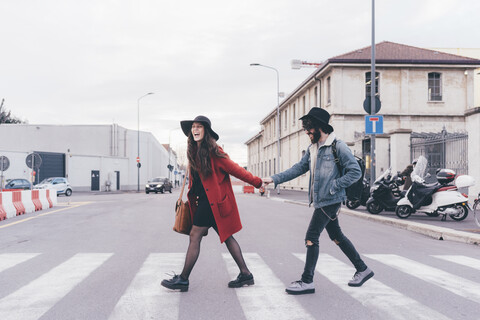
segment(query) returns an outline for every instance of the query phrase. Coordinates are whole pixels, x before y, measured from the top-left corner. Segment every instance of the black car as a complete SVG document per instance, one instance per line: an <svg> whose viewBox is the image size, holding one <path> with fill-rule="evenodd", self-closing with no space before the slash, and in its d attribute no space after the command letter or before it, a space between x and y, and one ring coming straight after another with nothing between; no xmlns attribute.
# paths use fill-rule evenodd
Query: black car
<svg viewBox="0 0 480 320"><path fill-rule="evenodd" d="M32 189L32 185L28 180L24 179L8 179L4 188L5 189L15 189L30 190Z"/></svg>
<svg viewBox="0 0 480 320"><path fill-rule="evenodd" d="M145 191L147 195L151 192L159 193L157 192L163 193L167 191L168 191L172 194L172 188L173 188L172 184L168 178L161 177L158 177L154 178L146 184Z"/></svg>

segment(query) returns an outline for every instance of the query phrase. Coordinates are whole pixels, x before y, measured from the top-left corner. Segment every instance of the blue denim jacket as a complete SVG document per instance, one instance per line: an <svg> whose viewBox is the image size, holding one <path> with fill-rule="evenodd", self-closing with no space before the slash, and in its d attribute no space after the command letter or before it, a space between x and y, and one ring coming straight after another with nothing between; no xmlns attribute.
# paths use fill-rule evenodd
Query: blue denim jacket
<svg viewBox="0 0 480 320"><path fill-rule="evenodd" d="M345 188L357 181L361 176L361 170L354 156L348 146L342 141L337 139L336 145L337 153L343 171L343 175L341 175L334 161L334 157L331 145L336 138L334 133L332 132L327 139L324 145L320 147L318 151L314 175L313 190L311 190L312 183L310 175L309 188L309 200L312 199L311 194L313 191L313 202L314 208L318 208L341 202L346 200ZM272 178L276 186L281 183L289 181L309 171L311 167L310 160L311 149L317 145L310 145L307 151L300 161L288 169L278 174L273 175Z"/></svg>

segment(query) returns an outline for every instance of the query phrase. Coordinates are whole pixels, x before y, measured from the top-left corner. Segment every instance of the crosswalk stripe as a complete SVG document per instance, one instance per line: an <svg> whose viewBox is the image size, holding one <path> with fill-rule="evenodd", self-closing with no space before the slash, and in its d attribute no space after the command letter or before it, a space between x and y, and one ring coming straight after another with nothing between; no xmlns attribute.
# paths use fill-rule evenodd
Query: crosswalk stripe
<svg viewBox="0 0 480 320"><path fill-rule="evenodd" d="M6 254L0 254L0 272L15 266L19 264L35 257L39 255L39 253L10 253Z"/></svg>
<svg viewBox="0 0 480 320"><path fill-rule="evenodd" d="M480 260L478 259L460 255L431 255L434 257L465 266L479 270L480 270Z"/></svg>
<svg viewBox="0 0 480 320"><path fill-rule="evenodd" d="M316 270L355 299L374 312L378 312L383 314L385 319L423 319L427 320L434 319L439 320L441 319L445 320L449 318L430 308L421 304L415 300L404 295L390 287L372 278L365 283L361 288L351 287L347 285L349 279L348 276L354 273L354 268L342 262L327 254L320 254L316 268ZM305 263L305 254L294 253L294 255Z"/></svg>
<svg viewBox="0 0 480 320"><path fill-rule="evenodd" d="M367 257L381 262L389 266L427 282L445 289L458 295L478 303L480 300L480 295L479 284L444 271L394 254L368 254Z"/></svg>
<svg viewBox="0 0 480 320"><path fill-rule="evenodd" d="M165 278L165 274L182 268L186 254L176 253L154 253L149 255L139 271L126 291L117 304L109 318L110 320L139 319L162 319L169 320L178 319L179 314L180 292L171 291L161 286L161 281Z"/></svg>
<svg viewBox="0 0 480 320"><path fill-rule="evenodd" d="M295 297L289 296L285 293L285 285L274 275L272 271L259 255L255 253L245 253L244 256L247 264L254 274L255 278L255 285L251 287L244 287L235 290L245 316L248 319L270 319L274 320L289 319L300 319L305 320L310 319L314 319L297 301ZM239 272L238 267L229 253L223 253L223 258L227 266L228 271L231 278L236 278Z"/></svg>
<svg viewBox="0 0 480 320"><path fill-rule="evenodd" d="M113 254L101 253L79 253L35 280L0 300L0 319L5 320L23 320L38 319L56 303L60 300L78 284L109 258Z"/></svg>

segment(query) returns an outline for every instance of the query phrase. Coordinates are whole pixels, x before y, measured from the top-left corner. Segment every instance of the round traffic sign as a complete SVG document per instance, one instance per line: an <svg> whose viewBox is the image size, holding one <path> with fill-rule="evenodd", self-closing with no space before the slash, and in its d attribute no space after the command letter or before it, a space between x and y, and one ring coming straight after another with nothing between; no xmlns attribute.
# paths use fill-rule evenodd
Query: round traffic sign
<svg viewBox="0 0 480 320"><path fill-rule="evenodd" d="M0 171L6 171L8 169L10 164L9 159L5 156L0 156Z"/></svg>
<svg viewBox="0 0 480 320"><path fill-rule="evenodd" d="M30 153L26 158L26 165L31 169L37 169L41 166L42 162L42 160L41 156L37 153ZM32 165L33 163L33 167Z"/></svg>
<svg viewBox="0 0 480 320"><path fill-rule="evenodd" d="M371 96L367 96L363 103L364 110L369 114L371 114ZM375 110L374 114L378 113L380 110L381 106L381 102L378 96L375 96Z"/></svg>

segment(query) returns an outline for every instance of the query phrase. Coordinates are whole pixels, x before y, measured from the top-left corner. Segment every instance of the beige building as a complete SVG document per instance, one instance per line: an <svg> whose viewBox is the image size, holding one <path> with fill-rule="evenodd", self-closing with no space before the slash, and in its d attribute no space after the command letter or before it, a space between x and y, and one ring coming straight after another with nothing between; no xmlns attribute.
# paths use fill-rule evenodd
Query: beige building
<svg viewBox="0 0 480 320"><path fill-rule="evenodd" d="M476 141L479 135L480 121L480 106L475 104L474 83L475 69L480 67L480 60L456 55L389 42L382 42L376 45L376 77L378 93L381 103L379 114L384 116L383 134L376 136L376 176L392 165L393 170L403 170L420 153L428 157L432 166L445 166L474 176L479 185L470 189L470 193L478 192L480 184L480 170L477 159L480 155L480 146ZM368 167L370 156L370 137L365 134L365 112L362 104L370 92L370 66L371 48L366 47L326 60L280 104L280 170L283 171L299 161L309 144L308 138L303 132L299 118L315 106L325 108L331 115L331 122L337 136L348 144L356 155L365 159ZM259 176L267 176L276 173L277 149L276 108L261 121L262 130L246 142L248 149L248 169ZM282 188L304 190L308 189L308 174L283 184ZM438 146L431 147L427 144L433 136L453 137L445 143L441 151ZM454 137L462 136L463 145L453 145ZM418 146L418 141L424 141L423 145Z"/></svg>

